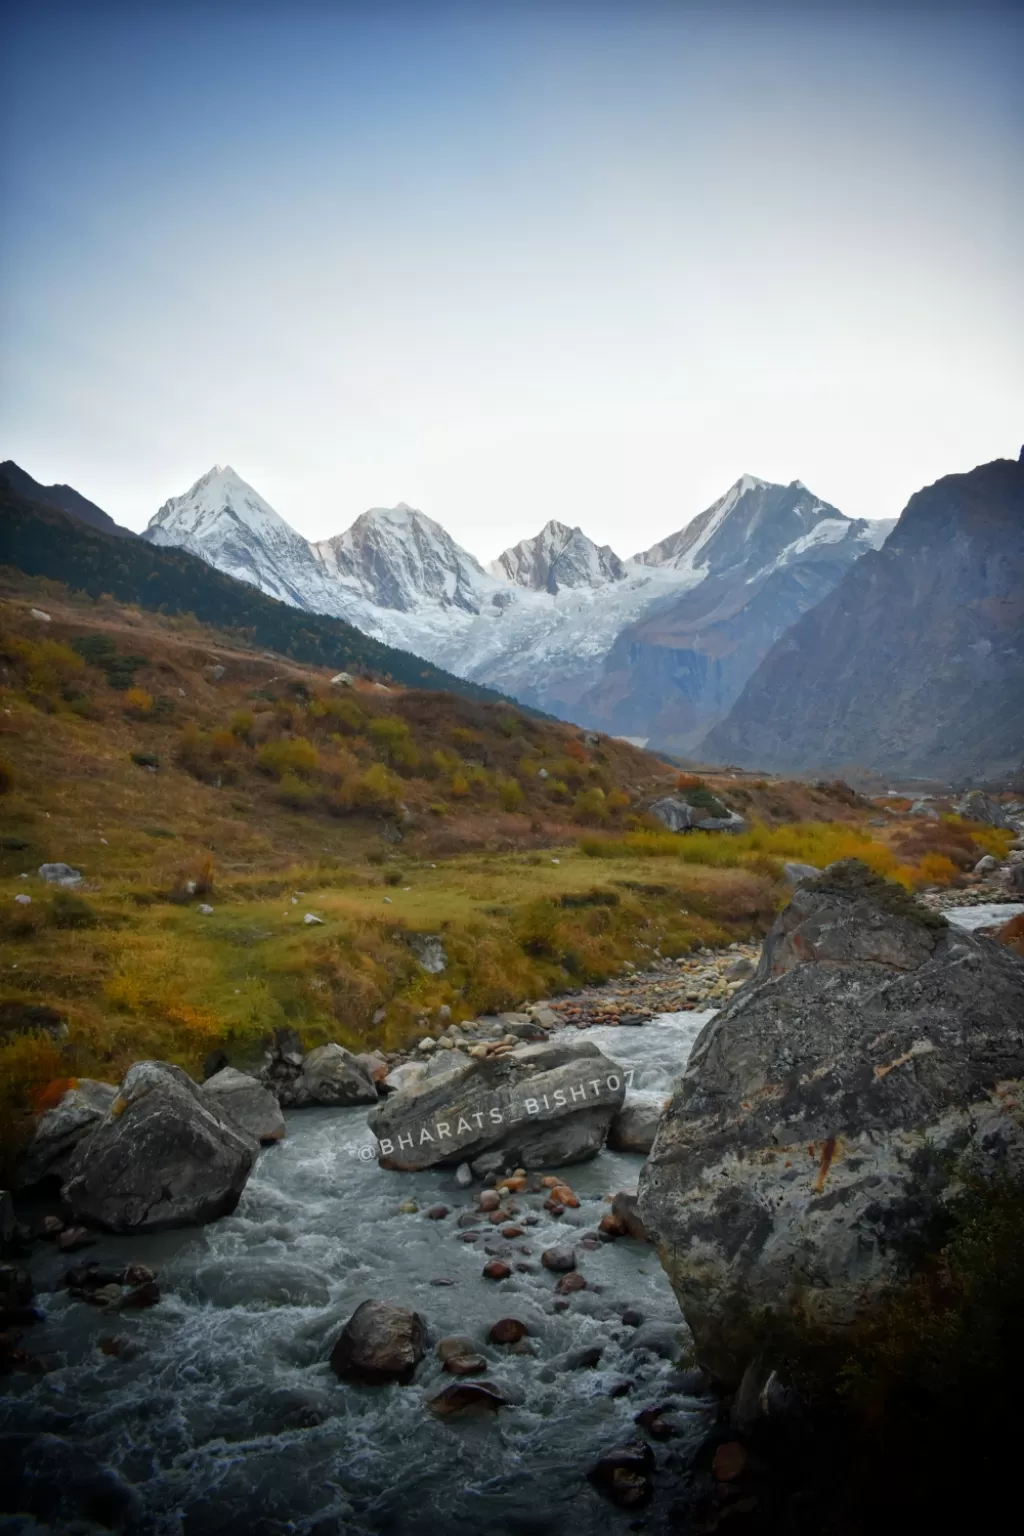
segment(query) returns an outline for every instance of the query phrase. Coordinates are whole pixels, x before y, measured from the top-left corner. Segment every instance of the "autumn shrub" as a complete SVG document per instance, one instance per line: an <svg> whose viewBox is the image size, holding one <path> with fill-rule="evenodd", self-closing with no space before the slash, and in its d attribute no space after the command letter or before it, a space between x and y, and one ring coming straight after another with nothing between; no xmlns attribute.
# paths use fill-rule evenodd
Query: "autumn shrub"
<svg viewBox="0 0 1024 1536"><path fill-rule="evenodd" d="M251 743L255 724L255 716L251 710L244 709L235 712L229 721L228 730L234 737L246 743Z"/></svg>
<svg viewBox="0 0 1024 1536"><path fill-rule="evenodd" d="M16 780L14 768L8 759L0 757L0 795L7 795L13 790Z"/></svg>
<svg viewBox="0 0 1024 1536"><path fill-rule="evenodd" d="M371 721L367 729L367 735L390 766L410 770L419 764L419 754L406 721L394 716L381 716Z"/></svg>
<svg viewBox="0 0 1024 1536"><path fill-rule="evenodd" d="M572 813L573 820L588 825L599 825L608 821L609 815L605 794L600 788L596 787L578 791L574 799Z"/></svg>
<svg viewBox="0 0 1024 1536"><path fill-rule="evenodd" d="M498 792L502 807L505 811L513 813L521 810L524 802L523 790L517 779L510 777L499 779L498 786Z"/></svg>
<svg viewBox="0 0 1024 1536"><path fill-rule="evenodd" d="M382 763L374 763L363 772L350 775L344 782L328 794L327 807L336 814L362 809L366 810L389 811L395 809L402 793L402 782Z"/></svg>
<svg viewBox="0 0 1024 1536"><path fill-rule="evenodd" d="M449 792L453 798L458 799L465 798L469 792L469 782L466 776L463 772L456 772L452 777L449 784Z"/></svg>
<svg viewBox="0 0 1024 1536"><path fill-rule="evenodd" d="M685 772L681 772L676 775L674 787L679 793L686 793L706 788L705 781L699 777Z"/></svg>
<svg viewBox="0 0 1024 1536"><path fill-rule="evenodd" d="M317 797L316 790L306 781L293 772L287 770L280 779L274 793L274 797L278 802L292 809L301 810L309 809L315 804Z"/></svg>
<svg viewBox="0 0 1024 1536"><path fill-rule="evenodd" d="M124 698L124 712L130 719L145 720L152 716L154 708L154 700L152 695L142 687L132 686L126 692Z"/></svg>
<svg viewBox="0 0 1024 1536"><path fill-rule="evenodd" d="M76 651L60 642L46 639L36 641L13 635L0 637L0 656L11 665L25 693L33 702L55 704L78 683L84 671L84 661Z"/></svg>
<svg viewBox="0 0 1024 1536"><path fill-rule="evenodd" d="M316 773L320 765L319 753L313 743L303 737L290 737L268 742L258 750L256 761L259 769L269 775L282 780L286 774L301 777L308 777Z"/></svg>
<svg viewBox="0 0 1024 1536"><path fill-rule="evenodd" d="M461 747L481 744L483 738L480 732L472 728L455 726L450 732L451 740Z"/></svg>

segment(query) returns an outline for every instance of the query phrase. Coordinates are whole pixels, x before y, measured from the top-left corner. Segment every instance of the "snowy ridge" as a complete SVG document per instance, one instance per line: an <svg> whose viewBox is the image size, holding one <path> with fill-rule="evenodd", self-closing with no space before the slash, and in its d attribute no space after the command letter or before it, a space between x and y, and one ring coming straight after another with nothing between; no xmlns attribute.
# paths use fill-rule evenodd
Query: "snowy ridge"
<svg viewBox="0 0 1024 1536"><path fill-rule="evenodd" d="M524 540L503 552L489 568L495 577L534 591L546 591L554 595L563 588L594 587L622 579L625 574L624 564L609 546L598 546L577 527L573 528L551 519L536 537Z"/></svg>
<svg viewBox="0 0 1024 1536"><path fill-rule="evenodd" d="M849 559L882 542L891 525L855 523L813 496L800 482L781 487L745 474L717 501L681 530L627 562L607 546L598 546L579 529L551 519L539 534L508 549L487 570L438 523L405 503L366 511L344 532L314 544L307 541L229 466L217 466L159 509L143 536L153 543L183 547L225 572L297 607L345 619L369 635L568 718L594 683L620 635L712 577L750 584L784 564L816 560L827 545L850 545Z"/></svg>

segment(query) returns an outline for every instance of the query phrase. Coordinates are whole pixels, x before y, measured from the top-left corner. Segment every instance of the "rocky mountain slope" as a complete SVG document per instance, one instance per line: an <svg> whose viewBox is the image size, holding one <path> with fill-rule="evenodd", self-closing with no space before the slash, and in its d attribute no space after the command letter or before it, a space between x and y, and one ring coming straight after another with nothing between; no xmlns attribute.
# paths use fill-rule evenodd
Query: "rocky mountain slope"
<svg viewBox="0 0 1024 1536"><path fill-rule="evenodd" d="M997 460L965 474L947 476L913 496L884 547L858 561L831 592L780 638L747 683L727 719L709 733L700 751L712 759L782 771L801 771L868 762L888 773L965 779L1014 771L1024 763L1024 461Z"/></svg>
<svg viewBox="0 0 1024 1536"><path fill-rule="evenodd" d="M799 616L822 599L867 550L879 547L894 523L848 519L797 481L781 487L745 475L723 498L682 531L637 557L636 561L690 578L690 585L619 634L604 663L601 678L580 700L579 715L585 723L617 734L646 737L666 750L692 755L712 723L723 716L767 651Z"/></svg>
<svg viewBox="0 0 1024 1536"><path fill-rule="evenodd" d="M578 529L552 520L537 535L506 550L487 571L436 522L409 506L370 509L343 533L314 545L305 541L232 469L217 467L159 511L143 537L161 544L177 544L281 599L311 611L337 615L388 644L411 650L458 674L500 688L523 701L579 721L685 750L727 706L780 631L836 582L853 559L884 537L889 524L853 523L797 483L783 488L746 476L685 529L628 562ZM691 659L694 632L712 626L711 655L724 647L730 655L705 677ZM706 591L694 607L672 605L692 590ZM654 615L677 630L634 628Z"/></svg>
<svg viewBox="0 0 1024 1536"><path fill-rule="evenodd" d="M12 460L0 462L0 476L6 479L13 490L28 500L56 508L98 530L118 537L135 538L134 533L115 522L113 518L70 486L62 484L46 486L37 481Z"/></svg>

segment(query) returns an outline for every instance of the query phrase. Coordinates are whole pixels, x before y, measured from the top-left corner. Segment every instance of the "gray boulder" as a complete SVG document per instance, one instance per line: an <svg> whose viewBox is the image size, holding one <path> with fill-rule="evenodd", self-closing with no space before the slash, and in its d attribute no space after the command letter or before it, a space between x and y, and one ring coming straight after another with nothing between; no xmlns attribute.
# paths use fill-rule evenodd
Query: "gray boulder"
<svg viewBox="0 0 1024 1536"><path fill-rule="evenodd" d="M614 1150L648 1155L653 1144L661 1114L666 1101L662 1094L648 1097L637 1095L628 1098L612 1121L607 1144Z"/></svg>
<svg viewBox="0 0 1024 1536"><path fill-rule="evenodd" d="M843 1330L904 1277L910 1251L957 1185L957 1169L970 1160L981 1174L1000 1166L1024 1176L1024 1134L1011 1106L1024 1081L1024 961L999 944L955 928L858 864L847 863L798 888L765 941L756 979L702 1030L640 1175L640 1214L658 1240L660 1256L694 1336L699 1361L723 1380L737 1382L757 1349L761 1321L775 1314L820 1331Z"/></svg>
<svg viewBox="0 0 1024 1536"><path fill-rule="evenodd" d="M672 832L680 832L687 831L695 825L695 814L687 802L676 797L664 797L650 805L650 813Z"/></svg>
<svg viewBox="0 0 1024 1536"><path fill-rule="evenodd" d="M228 1115L250 1136L262 1144L277 1141L285 1136L285 1123L277 1098L254 1077L227 1066L205 1081L203 1085L203 1092L214 1100L222 1112Z"/></svg>
<svg viewBox="0 0 1024 1536"><path fill-rule="evenodd" d="M592 1042L574 1041L520 1045L506 1054L477 1059L456 1051L448 1052L406 1089L388 1097L369 1115L368 1124L380 1142L379 1161L382 1167L411 1171L433 1166L456 1166L468 1160L477 1172L483 1154L503 1154L499 1164L534 1168L572 1163L591 1157L604 1145L612 1119L625 1098L622 1069L602 1055Z"/></svg>
<svg viewBox="0 0 1024 1536"><path fill-rule="evenodd" d="M89 1079L81 1079L63 1095L58 1104L41 1116L18 1169L19 1188L29 1188L47 1178L65 1179L73 1155L80 1142L93 1131L108 1112L117 1095L117 1088L113 1085Z"/></svg>
<svg viewBox="0 0 1024 1536"><path fill-rule="evenodd" d="M297 1090L299 1096L296 1101L323 1105L351 1105L376 1102L378 1095L370 1074L354 1054L339 1044L331 1043L314 1049L305 1056Z"/></svg>
<svg viewBox="0 0 1024 1536"><path fill-rule="evenodd" d="M999 802L980 790L971 790L954 807L957 814L969 820L1002 829L1015 830L1014 824L1006 814Z"/></svg>
<svg viewBox="0 0 1024 1536"><path fill-rule="evenodd" d="M84 877L81 872L62 862L45 863L39 867L38 874L44 882L65 888L74 889L82 885Z"/></svg>
<svg viewBox="0 0 1024 1536"><path fill-rule="evenodd" d="M303 1055L298 1035L292 1030L281 1030L277 1035L271 1048L266 1054L259 1080L277 1099L281 1106L289 1108L323 1105L339 1106L376 1102L378 1096L369 1067L348 1049L336 1043L321 1046Z"/></svg>
<svg viewBox="0 0 1024 1536"><path fill-rule="evenodd" d="M74 1220L122 1233L205 1223L234 1210L258 1156L258 1143L224 1115L217 1104L181 1069L165 1062L145 1061L132 1065L104 1117L74 1151L61 1192Z"/></svg>
<svg viewBox="0 0 1024 1536"><path fill-rule="evenodd" d="M440 936L410 934L408 943L416 956L421 969L430 974L440 974L447 968L448 958Z"/></svg>
<svg viewBox="0 0 1024 1536"><path fill-rule="evenodd" d="M422 1318L416 1311L377 1300L367 1300L358 1307L346 1324L331 1353L330 1362L333 1369L340 1377L366 1385L381 1385L393 1382L409 1383L426 1350L426 1329Z"/></svg>

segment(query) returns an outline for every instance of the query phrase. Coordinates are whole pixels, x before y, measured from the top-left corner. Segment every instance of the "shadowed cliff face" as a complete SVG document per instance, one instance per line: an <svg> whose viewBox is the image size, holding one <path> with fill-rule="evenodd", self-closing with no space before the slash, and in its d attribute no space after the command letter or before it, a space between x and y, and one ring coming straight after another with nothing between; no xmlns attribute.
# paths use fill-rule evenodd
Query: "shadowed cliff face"
<svg viewBox="0 0 1024 1536"><path fill-rule="evenodd" d="M998 460L963 475L948 476L913 496L883 549L869 553L848 571L841 583L775 644L745 687L727 719L710 731L699 751L705 756L767 770L804 771L868 760L882 772L965 779L1014 771L1024 762L1024 461Z"/></svg>
<svg viewBox="0 0 1024 1536"><path fill-rule="evenodd" d="M622 632L605 662L602 676L583 698L579 711L585 722L621 735L646 736L653 745L690 755L713 725L727 714L751 674L781 635L838 584L852 563L872 547L890 527L849 520L799 487L768 487L748 498L760 515L757 521L730 518L712 540L714 557L708 577L690 591L671 597L651 614Z"/></svg>

